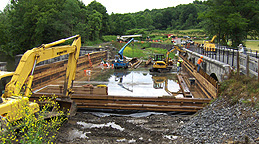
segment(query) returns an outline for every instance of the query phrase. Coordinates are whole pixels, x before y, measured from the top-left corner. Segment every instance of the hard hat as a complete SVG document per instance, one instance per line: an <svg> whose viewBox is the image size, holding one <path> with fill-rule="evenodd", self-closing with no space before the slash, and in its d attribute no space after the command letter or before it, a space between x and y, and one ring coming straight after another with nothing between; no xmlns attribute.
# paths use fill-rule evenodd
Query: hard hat
<svg viewBox="0 0 259 144"><path fill-rule="evenodd" d="M239 44L239 47L243 46L241 45L243 44Z"/></svg>
<svg viewBox="0 0 259 144"><path fill-rule="evenodd" d="M202 58L203 58L203 56L199 57Z"/></svg>
<svg viewBox="0 0 259 144"><path fill-rule="evenodd" d="M180 61L179 59L178 62Z"/></svg>

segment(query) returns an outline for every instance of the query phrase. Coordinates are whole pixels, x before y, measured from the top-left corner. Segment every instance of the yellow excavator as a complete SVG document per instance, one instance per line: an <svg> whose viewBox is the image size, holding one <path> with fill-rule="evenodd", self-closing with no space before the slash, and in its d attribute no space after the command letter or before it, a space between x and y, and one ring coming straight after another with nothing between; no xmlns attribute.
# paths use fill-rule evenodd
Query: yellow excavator
<svg viewBox="0 0 259 144"><path fill-rule="evenodd" d="M158 89L163 89L170 95L168 96L173 96L177 95L181 93L180 91L176 92L173 92L169 91L168 86L168 78L166 76L160 75L152 75L153 84L153 88Z"/></svg>
<svg viewBox="0 0 259 144"><path fill-rule="evenodd" d="M186 53L185 52L185 51L181 49L176 45L174 45L174 48L170 50L166 53L166 56L164 60L155 61L151 69L148 70L151 72L168 72L173 68L169 66L171 62L169 60L169 54L174 51L177 50L180 52Z"/></svg>
<svg viewBox="0 0 259 144"><path fill-rule="evenodd" d="M217 36L218 35L214 35L212 39L211 40L207 40L203 41L203 47L205 51L210 51L215 52L216 48L214 41Z"/></svg>
<svg viewBox="0 0 259 144"><path fill-rule="evenodd" d="M76 105L70 98L72 90L73 81L75 77L77 63L81 46L81 37L78 35L77 35L64 39L63 39L47 44L43 44L40 46L32 49L25 52L20 61L15 71L16 72L6 72L0 71L0 79L4 80L9 77L11 77L10 82L6 84L5 89L1 98L0 99L0 127L2 122L7 120L10 122L18 120L23 118L24 116L20 111L21 107L25 106L29 107L31 113L37 113L40 109L38 104L34 102L30 102L29 98L31 91L34 70L37 64L40 62L60 56L64 55L69 54L65 80L64 81L64 88L63 95L64 93L64 98L57 100L64 104L63 106L67 105L69 107L65 107L66 110L69 109L69 113L73 115L73 113L76 109ZM72 39L74 39L72 45L55 46Z"/></svg>

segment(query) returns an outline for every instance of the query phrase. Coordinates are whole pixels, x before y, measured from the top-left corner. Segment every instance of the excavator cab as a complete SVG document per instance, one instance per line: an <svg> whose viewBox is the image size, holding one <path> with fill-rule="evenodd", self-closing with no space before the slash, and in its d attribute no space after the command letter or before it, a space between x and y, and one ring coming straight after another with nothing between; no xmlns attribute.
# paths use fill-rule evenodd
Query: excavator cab
<svg viewBox="0 0 259 144"><path fill-rule="evenodd" d="M154 61L164 61L165 57L164 54L155 54L154 57Z"/></svg>

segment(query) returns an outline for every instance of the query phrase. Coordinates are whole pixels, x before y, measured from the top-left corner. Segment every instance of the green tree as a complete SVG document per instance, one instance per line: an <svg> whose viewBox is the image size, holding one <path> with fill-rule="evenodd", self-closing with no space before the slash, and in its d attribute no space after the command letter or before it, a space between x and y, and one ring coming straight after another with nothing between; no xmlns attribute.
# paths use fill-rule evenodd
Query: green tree
<svg viewBox="0 0 259 144"><path fill-rule="evenodd" d="M87 35L86 31L87 27L87 18L86 7L81 1L77 0L45 0L40 2L37 0L17 0L15 1L11 1L11 5L1 14L2 19L0 21L1 25L0 27L3 27L5 35L2 36L5 41L0 43L1 50L11 55L14 55L18 53L23 53L27 50L40 45L44 43L49 43L61 38L68 37L72 35L79 34L82 36L82 42L86 39Z"/></svg>
<svg viewBox="0 0 259 144"><path fill-rule="evenodd" d="M89 40L90 40L94 41L99 39L100 37L99 38L100 34L100 30L102 29L102 14L95 10L93 10L93 14L89 15L88 20L88 24L87 29L88 27L89 38L88 36Z"/></svg>
<svg viewBox="0 0 259 144"><path fill-rule="evenodd" d="M220 0L208 0L206 4L209 7L207 11L200 15L200 18L205 19L203 22L205 30L212 35L218 34L218 39L222 39L226 36L231 39L232 43L232 46L237 46L238 44L243 42L246 38L248 33L252 31L257 32L258 32L258 28L259 26L255 24L258 20L258 16L259 2L254 0L240 0L236 1Z"/></svg>
<svg viewBox="0 0 259 144"><path fill-rule="evenodd" d="M99 34L98 38L100 38L105 34L106 34L110 31L109 28L109 16L106 9L101 3L97 2L95 0L93 1L86 7L87 12L87 16L88 14L89 16L96 13L97 11L100 15L101 13L101 19L100 19L102 24L101 27L100 31L98 32Z"/></svg>

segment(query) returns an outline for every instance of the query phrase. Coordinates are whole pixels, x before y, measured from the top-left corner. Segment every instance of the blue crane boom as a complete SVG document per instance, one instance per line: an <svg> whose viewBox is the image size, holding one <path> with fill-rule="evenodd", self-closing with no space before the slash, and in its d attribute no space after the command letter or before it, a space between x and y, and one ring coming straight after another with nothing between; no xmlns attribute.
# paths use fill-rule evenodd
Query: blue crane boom
<svg viewBox="0 0 259 144"><path fill-rule="evenodd" d="M120 59L123 59L123 52L127 45L131 43L134 39L133 37L132 39L125 44L118 53L119 56L120 54Z"/></svg>

